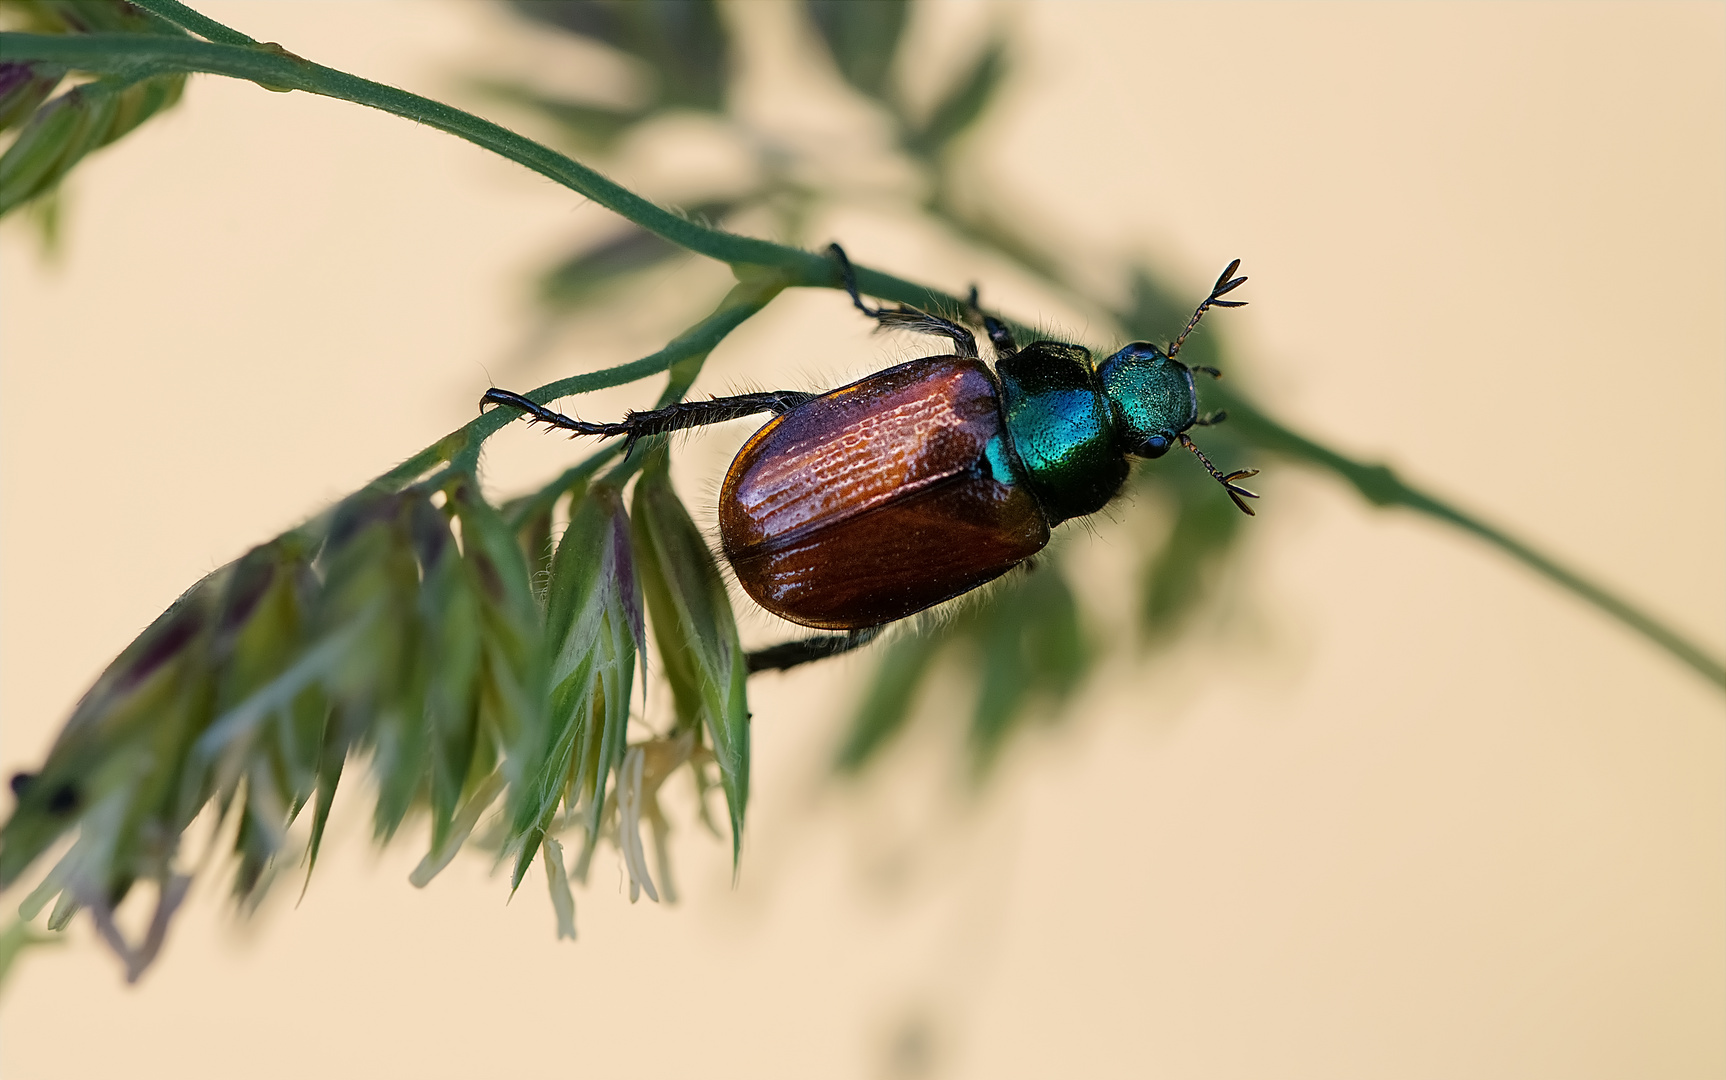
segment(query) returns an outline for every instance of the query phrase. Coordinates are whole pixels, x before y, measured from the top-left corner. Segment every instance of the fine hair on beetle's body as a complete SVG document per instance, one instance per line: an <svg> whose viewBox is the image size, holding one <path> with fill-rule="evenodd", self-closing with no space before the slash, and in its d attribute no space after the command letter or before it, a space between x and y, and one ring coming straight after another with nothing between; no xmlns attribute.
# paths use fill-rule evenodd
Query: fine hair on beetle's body
<svg viewBox="0 0 1726 1080"><path fill-rule="evenodd" d="M626 455L637 440L758 415L771 416L732 459L717 501L720 547L739 586L766 610L795 623L826 632L750 653L750 671L782 669L850 651L879 638L883 627L944 605L1024 565L1049 542L1053 527L1098 513L1118 496L1127 478L1129 457L1156 458L1177 445L1188 451L1244 513L1257 495L1238 484L1257 470L1219 471L1187 433L1220 422L1226 413L1199 414L1194 373L1221 377L1217 369L1181 363L1177 354L1210 308L1243 306L1224 297L1245 282L1232 261L1167 348L1133 341L1098 363L1087 349L1045 336L1020 345L1010 327L982 310L974 287L961 317L981 329L995 353L993 365L984 364L973 329L940 313L864 302L846 253L836 244L828 248L851 303L881 329L902 329L947 339L954 352L907 361L824 393L773 389L677 403L602 423L577 420L509 391L490 389L481 402L519 409L529 420L581 435L626 438Z"/></svg>

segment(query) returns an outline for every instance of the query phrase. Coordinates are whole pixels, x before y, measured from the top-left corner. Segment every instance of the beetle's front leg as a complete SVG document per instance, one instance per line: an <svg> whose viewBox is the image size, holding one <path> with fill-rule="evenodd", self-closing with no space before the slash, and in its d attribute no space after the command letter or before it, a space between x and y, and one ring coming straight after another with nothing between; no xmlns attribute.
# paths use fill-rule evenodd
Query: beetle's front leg
<svg viewBox="0 0 1726 1080"><path fill-rule="evenodd" d="M844 654L867 645L880 635L885 627L878 626L848 632L844 634L819 635L791 641L748 653L746 658L747 670L751 673L772 670L783 671L803 664Z"/></svg>
<svg viewBox="0 0 1726 1080"><path fill-rule="evenodd" d="M624 435L631 446L639 438L720 423L762 413L783 414L818 395L796 391L774 391L675 403L655 410L630 412L621 422L601 423L582 421L557 412L514 392L492 388L481 398L481 406L496 405L518 409L533 422L541 423L579 435L606 437Z"/></svg>

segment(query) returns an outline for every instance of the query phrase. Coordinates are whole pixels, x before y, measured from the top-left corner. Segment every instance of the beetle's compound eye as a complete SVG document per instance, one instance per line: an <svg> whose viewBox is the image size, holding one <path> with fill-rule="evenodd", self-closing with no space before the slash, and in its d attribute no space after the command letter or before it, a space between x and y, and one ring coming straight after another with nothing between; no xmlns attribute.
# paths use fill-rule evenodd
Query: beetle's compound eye
<svg viewBox="0 0 1726 1080"><path fill-rule="evenodd" d="M1173 443L1173 439L1165 434L1156 434L1149 438L1135 451L1135 455L1144 458L1157 458L1165 454Z"/></svg>

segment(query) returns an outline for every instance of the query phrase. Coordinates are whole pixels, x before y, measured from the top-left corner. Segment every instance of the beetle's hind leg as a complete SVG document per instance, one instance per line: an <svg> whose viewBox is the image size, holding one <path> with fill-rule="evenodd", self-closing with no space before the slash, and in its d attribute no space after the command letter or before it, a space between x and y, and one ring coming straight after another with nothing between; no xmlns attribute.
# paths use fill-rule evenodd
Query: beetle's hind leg
<svg viewBox="0 0 1726 1080"><path fill-rule="evenodd" d="M748 653L746 658L747 670L751 673L762 671L782 671L808 663L844 654L869 644L881 634L885 627L878 626L850 631L844 634L819 635L795 640Z"/></svg>
<svg viewBox="0 0 1726 1080"><path fill-rule="evenodd" d="M628 425L619 423L598 423L583 421L569 417L532 401L521 394L492 387L482 397L480 403L483 412L485 405L498 405L517 409L529 419L529 423L544 423L552 427L569 431L574 434L607 437L628 433Z"/></svg>
<svg viewBox="0 0 1726 1080"><path fill-rule="evenodd" d="M870 307L862 299L857 285L855 271L846 253L836 242L828 247L828 252L838 263L845 288L855 307L864 315L876 321L882 329L901 329L948 338L954 342L960 356L978 359L979 353L975 337L969 329L946 318L904 305Z"/></svg>
<svg viewBox="0 0 1726 1080"><path fill-rule="evenodd" d="M481 406L496 405L518 409L533 422L541 423L579 435L606 437L621 435L626 437L626 452L640 438L720 423L762 413L782 414L814 398L815 394L797 391L773 391L674 403L655 410L631 412L620 422L598 423L578 420L549 409L513 392L492 388L481 398Z"/></svg>

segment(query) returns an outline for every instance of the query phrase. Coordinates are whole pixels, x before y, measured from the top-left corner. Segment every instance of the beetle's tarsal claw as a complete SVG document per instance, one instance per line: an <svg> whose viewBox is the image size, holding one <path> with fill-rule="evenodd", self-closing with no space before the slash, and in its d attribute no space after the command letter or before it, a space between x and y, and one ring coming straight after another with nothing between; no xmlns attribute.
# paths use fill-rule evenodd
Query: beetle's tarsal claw
<svg viewBox="0 0 1726 1080"><path fill-rule="evenodd" d="M1199 416L1194 422L1194 425L1208 427L1220 424L1227 420L1228 414L1226 410L1219 410Z"/></svg>
<svg viewBox="0 0 1726 1080"><path fill-rule="evenodd" d="M1258 475L1258 469L1249 469L1237 470L1227 474L1222 474L1207 457L1184 432L1176 437L1184 447L1194 454L1213 479L1223 486L1233 502L1241 511L1249 516L1256 516L1255 511L1244 502L1244 498L1260 498L1258 494L1239 486L1238 481Z"/></svg>
<svg viewBox="0 0 1726 1080"><path fill-rule="evenodd" d="M879 319L884 314L884 309L879 307L872 309L862 301L856 280L855 270L843 248L836 242L829 245L827 252L838 264L843 285L855 307L862 313L871 318Z"/></svg>

